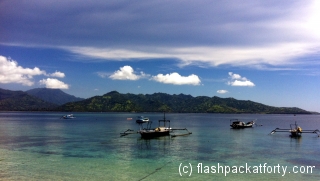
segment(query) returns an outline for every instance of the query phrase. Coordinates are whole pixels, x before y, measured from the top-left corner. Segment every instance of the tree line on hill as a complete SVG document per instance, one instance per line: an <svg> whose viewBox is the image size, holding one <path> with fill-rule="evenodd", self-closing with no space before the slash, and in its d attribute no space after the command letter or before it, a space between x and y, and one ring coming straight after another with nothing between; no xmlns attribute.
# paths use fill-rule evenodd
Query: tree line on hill
<svg viewBox="0 0 320 181"><path fill-rule="evenodd" d="M65 93L59 89L36 88L25 92L21 91L13 91L0 89L0 111L57 111L80 112L161 112L192 113L248 113L271 114L311 114L313 113L296 107L275 107L266 105L248 100L237 100L233 98L221 98L216 96L212 97L202 96L194 97L190 95L181 94L177 95L170 95L165 93L143 94L122 94L116 91L112 91L101 96L96 96L86 99L79 98Z"/></svg>

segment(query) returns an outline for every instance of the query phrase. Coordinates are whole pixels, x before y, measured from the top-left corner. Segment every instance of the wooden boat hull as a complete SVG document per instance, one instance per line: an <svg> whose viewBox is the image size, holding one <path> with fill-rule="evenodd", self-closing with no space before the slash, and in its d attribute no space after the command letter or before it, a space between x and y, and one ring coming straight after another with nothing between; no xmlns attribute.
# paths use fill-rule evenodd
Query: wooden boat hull
<svg viewBox="0 0 320 181"><path fill-rule="evenodd" d="M160 127L158 127L158 128L146 130L140 130L139 132L142 138L151 138L155 137L168 136L170 135L170 130L171 132L170 128Z"/></svg>
<svg viewBox="0 0 320 181"><path fill-rule="evenodd" d="M151 138L164 136L168 136L170 135L170 131L156 132L150 132L140 131L140 134L142 138Z"/></svg>
<svg viewBox="0 0 320 181"><path fill-rule="evenodd" d="M252 121L246 123L242 121L240 121L237 119L232 119L231 118L230 123L232 122L233 123L229 125L234 129L239 129L248 128L252 128L255 123L256 122Z"/></svg>
<svg viewBox="0 0 320 181"><path fill-rule="evenodd" d="M234 129L238 129L251 128L254 126L252 125L243 126L237 125L229 125Z"/></svg>
<svg viewBox="0 0 320 181"><path fill-rule="evenodd" d="M299 126L298 129L296 129L290 130L291 135L289 136L294 137L301 137L302 131L302 130Z"/></svg>

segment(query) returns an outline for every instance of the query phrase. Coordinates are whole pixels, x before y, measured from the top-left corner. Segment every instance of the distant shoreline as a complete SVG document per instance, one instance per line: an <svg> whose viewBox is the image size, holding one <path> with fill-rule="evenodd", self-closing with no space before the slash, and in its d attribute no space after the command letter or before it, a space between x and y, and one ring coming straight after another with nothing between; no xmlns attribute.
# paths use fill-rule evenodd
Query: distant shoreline
<svg viewBox="0 0 320 181"><path fill-rule="evenodd" d="M115 112L107 111L102 112L100 111L54 111L56 110L50 111L36 111L38 110L32 111L23 111L25 110L19 111L10 111L0 110L0 113L11 112L13 113L18 112L16 113L23 112L28 112L33 113L31 112L48 113L120 113L118 114L123 113L127 114L130 113L134 114L143 113L157 113L161 114L164 112L156 112L152 111L150 112L146 111L138 112L124 112L118 111L120 112L113 111ZM315 112L307 113L298 113L294 114L290 113L221 113L203 112L166 112L166 114L205 114L235 114L233 115L240 114L248 114L252 115L256 114L263 115L289 115L291 114L295 116L296 115L320 115L320 113Z"/></svg>

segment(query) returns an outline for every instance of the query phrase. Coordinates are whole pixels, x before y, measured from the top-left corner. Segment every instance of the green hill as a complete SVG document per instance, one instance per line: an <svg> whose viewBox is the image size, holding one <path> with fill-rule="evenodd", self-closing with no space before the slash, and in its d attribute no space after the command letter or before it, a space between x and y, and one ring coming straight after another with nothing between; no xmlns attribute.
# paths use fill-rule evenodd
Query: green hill
<svg viewBox="0 0 320 181"><path fill-rule="evenodd" d="M50 103L47 102L38 98L31 96L26 93L22 91L14 91L2 89L0 87L0 111L45 111L54 109L57 105Z"/></svg>
<svg viewBox="0 0 320 181"><path fill-rule="evenodd" d="M132 94L122 94L116 91L113 91L101 96L96 96L77 102L67 103L57 108L56 110L61 111L105 112L160 112L164 111L168 112L189 113L249 113L272 114L310 114L312 113L296 107L274 107L247 100L237 100L233 98L228 98L210 97L202 96L194 97L190 95L178 94L171 95L163 93L145 94L147 95L139 94L138 95Z"/></svg>
<svg viewBox="0 0 320 181"><path fill-rule="evenodd" d="M78 98L72 95L70 95L66 93L59 89L40 88L34 88L36 89L32 89L25 92L28 93L28 94L41 99L47 102L54 103L52 104L62 105L69 102L74 102L84 100L83 98Z"/></svg>

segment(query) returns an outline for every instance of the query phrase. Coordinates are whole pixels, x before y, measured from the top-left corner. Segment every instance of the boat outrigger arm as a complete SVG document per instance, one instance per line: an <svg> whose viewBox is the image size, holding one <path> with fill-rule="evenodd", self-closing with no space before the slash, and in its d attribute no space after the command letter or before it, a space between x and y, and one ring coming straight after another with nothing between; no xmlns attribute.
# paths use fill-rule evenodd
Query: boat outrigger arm
<svg viewBox="0 0 320 181"><path fill-rule="evenodd" d="M271 131L270 134L274 134L276 132L287 132L291 133L291 136L296 137L302 136L300 135L303 133L313 133L318 135L319 138L320 136L320 131L318 129L312 130L302 130L302 128L295 123L296 124L290 124L291 129L285 129L277 128Z"/></svg>
<svg viewBox="0 0 320 181"><path fill-rule="evenodd" d="M131 134L137 134L137 132L134 132L134 130L129 129L127 130L122 133L120 133L120 136L125 136Z"/></svg>
<svg viewBox="0 0 320 181"><path fill-rule="evenodd" d="M300 134L305 133L314 133L318 135L319 138L320 136L320 131L318 129L314 130L305 130L301 131L303 130L299 131L297 129L297 131L289 129L283 129L277 128L273 130L273 132L272 130L270 134L274 134L276 132L284 132L295 133L293 132L302 133Z"/></svg>
<svg viewBox="0 0 320 181"><path fill-rule="evenodd" d="M179 134L171 134L170 133L171 137L184 136L192 134L192 132L188 131L187 128L182 128L184 129L171 129L173 133L174 130L183 130L187 131L187 133Z"/></svg>
<svg viewBox="0 0 320 181"><path fill-rule="evenodd" d="M184 136L192 134L192 132L188 131L187 128L177 129L172 129L171 127L170 132L171 134L170 135L171 137ZM121 138L122 136L126 136L132 134L138 134L139 132L139 131L137 132L131 129L129 129L127 130L122 133L120 133ZM173 132L178 130L184 130L188 132L186 133L178 134L174 134Z"/></svg>
<svg viewBox="0 0 320 181"><path fill-rule="evenodd" d="M186 129L188 128L175 129L170 127L170 120L166 120L165 116L165 112L163 120L159 120L159 126L156 128L151 128L152 121L143 121L140 120L145 120L140 118L138 120L140 121L136 121L140 128L140 130L136 132L134 130L130 129L127 130L122 133L120 133L120 136L126 136L130 134L133 134L140 133L142 137L146 138L150 138L162 136L172 136L170 137L184 136L192 134L192 132L190 132ZM172 133L180 130L185 130L187 133L176 134ZM143 124L146 124L146 128L143 128ZM161 126L161 123L163 123L163 126Z"/></svg>

